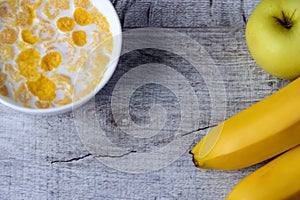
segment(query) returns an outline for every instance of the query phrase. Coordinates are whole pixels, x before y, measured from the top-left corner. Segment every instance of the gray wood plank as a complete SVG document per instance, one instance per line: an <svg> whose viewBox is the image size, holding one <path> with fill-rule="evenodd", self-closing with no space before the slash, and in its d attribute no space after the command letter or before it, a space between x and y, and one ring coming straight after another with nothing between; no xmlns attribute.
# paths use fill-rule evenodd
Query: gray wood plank
<svg viewBox="0 0 300 200"><path fill-rule="evenodd" d="M191 155L187 151L199 141L214 124L209 120L210 112L210 95L201 76L197 75L188 62L172 52L168 52L151 49L141 49L127 53L121 58L118 68L111 80L97 96L95 109L82 110L91 116L108 131L107 136L114 144L137 153L150 152L163 147L173 141L172 134L178 128L177 124L181 114L176 96L166 88L155 85L147 85L136 90L131 96L129 103L131 118L139 125L149 125L149 108L156 103L160 103L171 119L164 132L153 138L144 139L134 139L124 134L117 128L117 124L109 109L112 97L123 98L112 94L115 85L124 76L124 72L131 70L143 63L155 62L167 64L185 77L194 88L200 103L199 108L202 113L197 120L190 122L197 124L196 129L187 128L182 131L193 138L189 148L174 162L159 170L147 173L133 174L116 170L103 164L101 157L120 161L128 155L111 156L112 151L107 155L95 155L88 151L78 133L80 129L76 124L74 113L68 113L56 116L32 116L16 112L0 104L0 199L190 199L205 199L210 200L223 199L240 179L261 165L257 165L247 169L229 172L206 170L200 170L193 166ZM255 64L246 46L244 32L245 22L259 1L255 0L234 1L224 0L204 1L132 0L112 0L119 14L124 30L132 30L136 27L167 27L189 36L199 43L208 53L221 73L226 91L226 104L219 109L226 111L227 118L276 91L288 83L270 76ZM124 93L131 92L135 82L135 78L124 87ZM145 157L132 163L133 166L140 166L146 163L149 158ZM169 83L179 84L175 78L170 77ZM174 154L177 149L173 149L165 154ZM123 114L125 110L117 110L119 115ZM188 45L183 43L184 47Z"/></svg>
<svg viewBox="0 0 300 200"><path fill-rule="evenodd" d="M120 1L116 0L112 1L118 11L122 24L124 28L147 27L149 26L174 28L179 27L196 27L229 26L245 26L246 22L256 5L258 4L259 0L252 1L248 0L231 1L227 0L208 0L204 1L194 0L171 0L160 0L150 1L152 0Z"/></svg>

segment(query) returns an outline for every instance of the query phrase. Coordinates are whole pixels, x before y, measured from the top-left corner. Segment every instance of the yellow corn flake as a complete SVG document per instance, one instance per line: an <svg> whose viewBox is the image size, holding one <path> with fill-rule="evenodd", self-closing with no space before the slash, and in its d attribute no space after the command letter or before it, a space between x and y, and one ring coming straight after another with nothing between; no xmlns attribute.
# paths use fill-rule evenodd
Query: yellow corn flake
<svg viewBox="0 0 300 200"><path fill-rule="evenodd" d="M66 10L70 9L70 0L49 0L49 3L55 6L57 9Z"/></svg>
<svg viewBox="0 0 300 200"><path fill-rule="evenodd" d="M46 41L50 41L53 40L56 32L54 28L51 26L42 26L41 28L40 26L39 35L39 39L44 42Z"/></svg>
<svg viewBox="0 0 300 200"><path fill-rule="evenodd" d="M13 65L9 64L5 64L4 70L10 75L10 79L15 82L20 82L18 81L22 80L22 78L18 70L14 69Z"/></svg>
<svg viewBox="0 0 300 200"><path fill-rule="evenodd" d="M90 43L91 48L95 48L99 43L100 40L101 42L101 35L100 31L93 30L91 34L92 36L92 40L91 45Z"/></svg>
<svg viewBox="0 0 300 200"><path fill-rule="evenodd" d="M0 63L3 63L13 60L15 55L14 47L10 46L6 46L6 45L4 46L0 46Z"/></svg>
<svg viewBox="0 0 300 200"><path fill-rule="evenodd" d="M78 70L79 68L81 72L82 71L85 70L88 64L88 60L90 53L89 51L84 49L80 49L79 57L78 58L75 62L75 64L69 64L69 68L68 69L69 72L78 72Z"/></svg>
<svg viewBox="0 0 300 200"><path fill-rule="evenodd" d="M29 43L29 44L33 44L33 45L37 43L38 41L38 37L34 36L30 30L26 29L24 30L22 30L21 34L23 41Z"/></svg>
<svg viewBox="0 0 300 200"><path fill-rule="evenodd" d="M61 30L63 32L68 32L73 30L75 26L74 20L72 18L68 17L61 17L63 18L59 18L56 23L57 26L59 30Z"/></svg>
<svg viewBox="0 0 300 200"><path fill-rule="evenodd" d="M9 97L9 95L7 87L4 85L0 84L0 95L4 96L5 97Z"/></svg>
<svg viewBox="0 0 300 200"><path fill-rule="evenodd" d="M105 35L103 39L103 42L105 50L108 54L112 54L113 48L113 38L111 34L112 33L109 33Z"/></svg>
<svg viewBox="0 0 300 200"><path fill-rule="evenodd" d="M110 60L110 58L102 53L102 48L97 48L99 49L96 49L91 58L92 59L92 63L94 66L98 66L96 68L106 67Z"/></svg>
<svg viewBox="0 0 300 200"><path fill-rule="evenodd" d="M33 8L26 6L23 8L23 12L19 12L16 17L16 24L19 26L23 26L21 27L27 26L31 26L36 15L35 14L35 10Z"/></svg>
<svg viewBox="0 0 300 200"><path fill-rule="evenodd" d="M57 52L51 52L47 54L42 58L41 64L41 68L45 71L52 71L52 70L57 68L61 63L62 61L62 57L61 53Z"/></svg>
<svg viewBox="0 0 300 200"><path fill-rule="evenodd" d="M0 84L4 84L7 79L7 75L6 74L1 71L3 70L0 70Z"/></svg>
<svg viewBox="0 0 300 200"><path fill-rule="evenodd" d="M18 56L16 60L20 74L27 78L32 79L37 77L38 75L38 69L40 57L40 52L32 48L30 48L21 52Z"/></svg>
<svg viewBox="0 0 300 200"><path fill-rule="evenodd" d="M51 104L50 102L44 101L37 101L36 103L35 101L35 106L38 108L43 109L50 108Z"/></svg>
<svg viewBox="0 0 300 200"><path fill-rule="evenodd" d="M52 20L56 18L56 17L59 13L60 12L59 9L55 8L54 5L53 6L50 2L46 2L45 7L44 5L43 13L46 15L49 20Z"/></svg>
<svg viewBox="0 0 300 200"><path fill-rule="evenodd" d="M62 74L53 74L51 77L52 80L57 83L57 84L62 83L69 85L73 85L71 83L71 78L69 76ZM59 88L57 89L61 89L63 88Z"/></svg>
<svg viewBox="0 0 300 200"><path fill-rule="evenodd" d="M21 7L25 7L28 6L34 9L38 9L41 5L43 1L44 0L22 0L21 5L20 3Z"/></svg>
<svg viewBox="0 0 300 200"><path fill-rule="evenodd" d="M71 78L68 76L61 74L56 74L52 75L51 79L53 80L56 85L57 90L61 90L66 92L68 95L72 95L73 93L74 88L72 82Z"/></svg>
<svg viewBox="0 0 300 200"><path fill-rule="evenodd" d="M7 79L7 75L5 74L0 70L0 95L7 97L9 97L8 89L7 88L5 84L5 83Z"/></svg>
<svg viewBox="0 0 300 200"><path fill-rule="evenodd" d="M82 97L88 94L94 90L96 89L96 88L99 84L102 79L102 75L101 77L96 77L90 81L87 85L86 89L81 93Z"/></svg>
<svg viewBox="0 0 300 200"><path fill-rule="evenodd" d="M9 10L8 6L6 2L1 2L0 5L0 20L5 19L13 17L12 16L11 12Z"/></svg>
<svg viewBox="0 0 300 200"><path fill-rule="evenodd" d="M0 33L0 43L7 44L11 44L15 43L18 38L18 34L17 31L11 28L7 28L3 30Z"/></svg>
<svg viewBox="0 0 300 200"><path fill-rule="evenodd" d="M74 0L74 3L75 7L81 7L87 9L91 7L91 4L89 0Z"/></svg>
<svg viewBox="0 0 300 200"><path fill-rule="evenodd" d="M93 68L89 69L88 72L94 77L102 77L105 72L107 68L106 66L107 66L110 61L110 58L107 56L103 54L101 46L98 47L98 48L94 50L93 55L91 55L91 59Z"/></svg>
<svg viewBox="0 0 300 200"><path fill-rule="evenodd" d="M96 78L92 81L90 86L89 87L89 88L91 91L95 89L99 84L103 77L102 76L100 77L94 77Z"/></svg>
<svg viewBox="0 0 300 200"><path fill-rule="evenodd" d="M81 30L77 31L74 31L72 34L72 38L74 43L78 46L83 46L87 43L86 38L87 36L85 32Z"/></svg>
<svg viewBox="0 0 300 200"><path fill-rule="evenodd" d="M88 58L89 56L89 52L87 50L81 49L79 58L77 59L76 64L75 66L80 69L83 70L87 67Z"/></svg>
<svg viewBox="0 0 300 200"><path fill-rule="evenodd" d="M64 99L56 101L55 100L55 104L60 105L58 106L62 106L72 103L72 99L68 96L67 97L65 94Z"/></svg>
<svg viewBox="0 0 300 200"><path fill-rule="evenodd" d="M75 72L77 70L77 66L76 65L69 62L67 66L67 71L71 73Z"/></svg>
<svg viewBox="0 0 300 200"><path fill-rule="evenodd" d="M89 71L90 75L91 73L93 77L102 77L104 73L105 73L107 68L103 66L99 66L99 67L94 68L90 70Z"/></svg>
<svg viewBox="0 0 300 200"><path fill-rule="evenodd" d="M18 41L14 44L16 44L16 47L19 48L17 49L21 51L29 47L30 45L30 44L23 41Z"/></svg>
<svg viewBox="0 0 300 200"><path fill-rule="evenodd" d="M46 52L50 52L56 50L57 48L53 46L51 46L47 48L46 51Z"/></svg>
<svg viewBox="0 0 300 200"><path fill-rule="evenodd" d="M20 102L24 104L27 108L28 107L30 106L28 105L30 101L31 101L33 97L28 90L28 89L25 84L26 83L22 83L14 93L14 99L16 102Z"/></svg>
<svg viewBox="0 0 300 200"><path fill-rule="evenodd" d="M30 80L26 82L28 89L31 93L39 98L39 100L51 101L55 99L56 97L56 87L53 81L52 81L42 74L40 73L38 78L34 80Z"/></svg>
<svg viewBox="0 0 300 200"><path fill-rule="evenodd" d="M88 82L84 81L86 80L81 81L83 80L78 80L76 83L76 85L80 84L80 85L84 84L86 85L85 89L84 89L77 93L79 94L75 96L75 100L76 100L80 99L84 97L96 89L96 88L99 84L102 79L102 75L101 77L96 77L90 81ZM84 83L81 83L82 82Z"/></svg>
<svg viewBox="0 0 300 200"><path fill-rule="evenodd" d="M86 26L90 24L91 22L91 17L89 12L82 8L77 8L74 13L74 18L77 24L79 24L81 26Z"/></svg>
<svg viewBox="0 0 300 200"><path fill-rule="evenodd" d="M92 21L92 23L96 25L99 29L101 31L104 33L109 33L110 31L110 26L105 16L98 12L99 11L95 8L94 7L91 11Z"/></svg>
<svg viewBox="0 0 300 200"><path fill-rule="evenodd" d="M5 4L6 7L7 5L8 10L12 11L10 12L12 13L16 13L18 9L19 8L18 3L19 0L9 0L1 2L0 3L1 6L0 7L3 5Z"/></svg>

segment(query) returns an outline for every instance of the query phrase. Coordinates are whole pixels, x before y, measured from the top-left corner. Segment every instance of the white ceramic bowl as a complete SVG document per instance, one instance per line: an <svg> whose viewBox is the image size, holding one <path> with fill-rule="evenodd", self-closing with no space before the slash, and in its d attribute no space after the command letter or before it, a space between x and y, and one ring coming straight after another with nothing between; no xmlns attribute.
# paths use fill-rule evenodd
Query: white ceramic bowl
<svg viewBox="0 0 300 200"><path fill-rule="evenodd" d="M96 95L105 85L109 80L113 74L116 68L119 58L121 52L122 38L122 32L120 22L117 14L113 6L109 0L90 0L91 3L97 8L99 12L105 16L108 21L110 25L110 30L114 40L113 45L113 49L110 62L105 73L104 72L103 78L100 82L98 86L90 93L79 100L69 104L63 106L44 109L31 108L27 108L18 103L16 103L13 99L0 96L0 103L1 103L13 109L26 113L32 114L49 115L53 115L68 112L81 106L86 103Z"/></svg>

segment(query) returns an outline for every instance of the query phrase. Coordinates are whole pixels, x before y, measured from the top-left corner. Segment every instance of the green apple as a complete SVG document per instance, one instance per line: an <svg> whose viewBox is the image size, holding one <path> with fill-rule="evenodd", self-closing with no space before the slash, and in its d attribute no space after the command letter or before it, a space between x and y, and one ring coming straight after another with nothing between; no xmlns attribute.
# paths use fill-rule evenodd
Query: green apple
<svg viewBox="0 0 300 200"><path fill-rule="evenodd" d="M250 52L257 64L264 69L264 70L272 75L282 79L292 80L300 76L300 0L262 0L254 10L249 19L246 26L246 41Z"/></svg>

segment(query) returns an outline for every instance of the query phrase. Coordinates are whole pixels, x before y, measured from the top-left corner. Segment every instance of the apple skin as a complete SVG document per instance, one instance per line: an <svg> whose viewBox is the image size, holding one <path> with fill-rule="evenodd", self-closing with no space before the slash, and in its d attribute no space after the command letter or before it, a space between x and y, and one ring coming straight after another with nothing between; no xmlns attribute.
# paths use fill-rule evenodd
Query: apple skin
<svg viewBox="0 0 300 200"><path fill-rule="evenodd" d="M292 80L300 76L300 0L262 0L253 11L246 25L246 41L250 52L253 58L260 67L270 74L281 79Z"/></svg>

